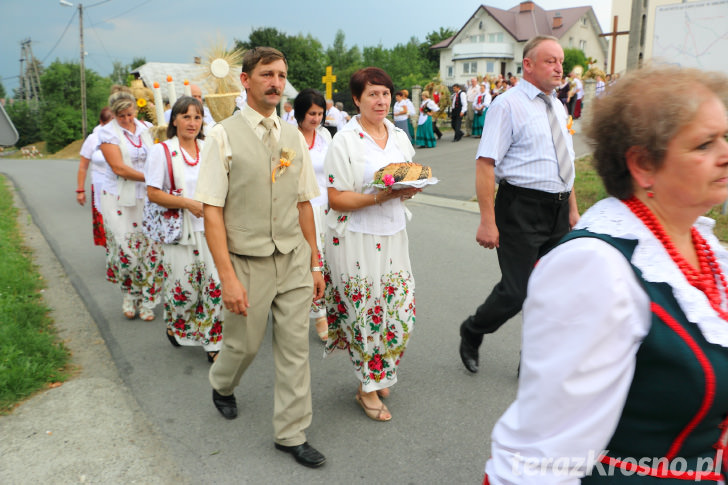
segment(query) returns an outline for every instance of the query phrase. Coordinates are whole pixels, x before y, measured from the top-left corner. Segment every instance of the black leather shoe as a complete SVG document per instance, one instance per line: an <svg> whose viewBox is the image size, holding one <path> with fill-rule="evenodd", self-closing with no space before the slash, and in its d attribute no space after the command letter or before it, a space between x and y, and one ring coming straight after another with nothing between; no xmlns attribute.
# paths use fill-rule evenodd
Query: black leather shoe
<svg viewBox="0 0 728 485"><path fill-rule="evenodd" d="M304 444L293 446L286 446L276 443L275 444L275 448L284 452L289 453L294 457L297 462L307 467L316 468L321 466L325 463L326 459L322 454L306 442L302 443Z"/></svg>
<svg viewBox="0 0 728 485"><path fill-rule="evenodd" d="M225 419L234 419L238 416L236 400L234 394L232 394L229 396L224 396L220 394L213 388L212 395L212 399L214 404L217 409L222 415Z"/></svg>
<svg viewBox="0 0 728 485"><path fill-rule="evenodd" d="M482 341L482 337L479 339L466 329L465 328L463 323L460 328L460 332L461 340L459 348L459 353L462 361L467 370L472 373L477 373L479 362L479 353L478 349L480 344Z"/></svg>

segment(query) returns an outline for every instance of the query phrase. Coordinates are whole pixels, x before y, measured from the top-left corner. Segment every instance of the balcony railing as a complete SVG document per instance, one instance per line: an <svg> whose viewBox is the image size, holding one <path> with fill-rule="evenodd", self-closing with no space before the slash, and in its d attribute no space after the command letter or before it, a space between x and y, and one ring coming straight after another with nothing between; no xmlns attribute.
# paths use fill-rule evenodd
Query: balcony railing
<svg viewBox="0 0 728 485"><path fill-rule="evenodd" d="M514 59L514 43L459 43L454 45L452 57L453 60L461 59L480 58L503 58Z"/></svg>

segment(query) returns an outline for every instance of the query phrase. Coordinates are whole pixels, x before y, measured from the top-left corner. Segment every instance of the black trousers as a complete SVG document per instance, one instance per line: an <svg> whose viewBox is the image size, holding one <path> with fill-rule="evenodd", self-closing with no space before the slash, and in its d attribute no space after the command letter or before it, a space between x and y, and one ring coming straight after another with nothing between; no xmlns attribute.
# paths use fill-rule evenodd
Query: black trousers
<svg viewBox="0 0 728 485"><path fill-rule="evenodd" d="M433 117L432 123L433 131L433 132L437 137L439 140L442 136L442 133L437 126L437 120Z"/></svg>
<svg viewBox="0 0 728 485"><path fill-rule="evenodd" d="M462 117L460 112L454 112L454 110L451 114L451 125L453 129L454 133L454 140L460 140L464 134L461 129Z"/></svg>
<svg viewBox="0 0 728 485"><path fill-rule="evenodd" d="M502 276L483 304L478 307L475 314L467 318L463 325L471 334L480 335L494 332L521 310L526 294L528 279L538 259L557 244L562 237L569 232L569 213L568 194L553 194L512 186L503 181L499 187L495 202L495 216L498 229L500 246L497 250L499 264Z"/></svg>

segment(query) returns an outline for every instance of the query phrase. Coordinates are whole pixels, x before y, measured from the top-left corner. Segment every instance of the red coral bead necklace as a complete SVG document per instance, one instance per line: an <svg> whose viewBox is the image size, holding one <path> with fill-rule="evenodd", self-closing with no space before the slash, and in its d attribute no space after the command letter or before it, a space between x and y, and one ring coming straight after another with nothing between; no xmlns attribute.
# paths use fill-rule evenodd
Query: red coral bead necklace
<svg viewBox="0 0 728 485"><path fill-rule="evenodd" d="M135 143L126 131L125 130L124 134L129 142L135 147L137 148L141 148L142 144L142 140L140 135L138 144Z"/></svg>
<svg viewBox="0 0 728 485"><path fill-rule="evenodd" d="M690 284L704 293L708 299L712 308L719 314L721 318L728 321L728 313L721 306L723 295L728 295L728 285L712 250L706 241L695 228L691 226L691 236L698 258L699 268L695 268L679 253L662 225L652 211L641 201L634 196L622 201L645 225L661 243L671 258L681 271Z"/></svg>
<svg viewBox="0 0 728 485"><path fill-rule="evenodd" d="M199 148L197 144L197 141L195 139L196 157L193 164L193 162L189 161L185 155L185 151L180 146L180 151L182 154L183 159L185 163L189 166L196 166L199 162Z"/></svg>

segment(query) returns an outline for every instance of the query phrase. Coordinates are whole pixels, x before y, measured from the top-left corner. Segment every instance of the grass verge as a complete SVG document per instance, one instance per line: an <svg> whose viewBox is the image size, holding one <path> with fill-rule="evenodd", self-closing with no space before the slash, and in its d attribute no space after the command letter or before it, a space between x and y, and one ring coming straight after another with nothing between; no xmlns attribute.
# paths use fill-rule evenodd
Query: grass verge
<svg viewBox="0 0 728 485"><path fill-rule="evenodd" d="M596 202L608 196L604 188L600 178L591 164L591 156L586 156L575 161L576 178L575 183L576 196L580 214L582 214ZM716 221L714 232L720 241L724 242L728 241L728 214L721 214L721 210L722 206L716 206L709 211L706 215Z"/></svg>
<svg viewBox="0 0 728 485"><path fill-rule="evenodd" d="M23 244L17 221L17 211L13 205L13 197L5 182L5 178L0 175L0 261L0 414L6 414L19 402L53 383L64 381L70 373L67 366L70 358L69 352L57 338L52 321L48 315L49 310L42 301L41 292L43 281L32 262L30 251Z"/></svg>

